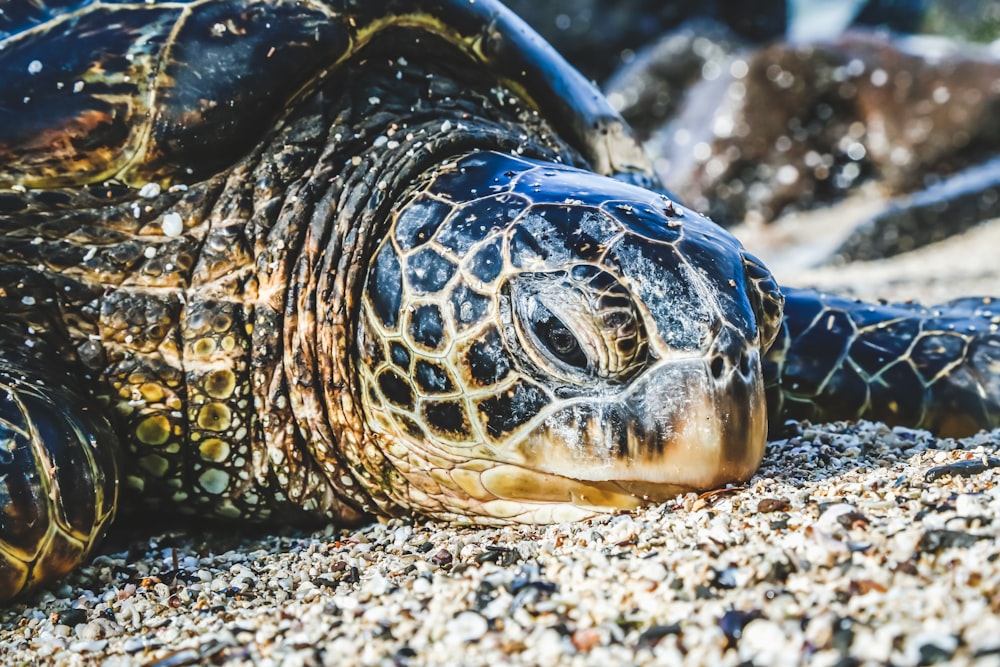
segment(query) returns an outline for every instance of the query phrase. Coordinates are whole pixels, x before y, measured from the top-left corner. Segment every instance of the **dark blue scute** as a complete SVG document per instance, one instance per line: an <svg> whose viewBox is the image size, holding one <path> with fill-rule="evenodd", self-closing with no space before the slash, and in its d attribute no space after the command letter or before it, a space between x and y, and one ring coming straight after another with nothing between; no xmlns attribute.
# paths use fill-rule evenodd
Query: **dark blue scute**
<svg viewBox="0 0 1000 667"><path fill-rule="evenodd" d="M427 247L418 251L407 259L406 274L406 280L412 291L417 294L433 294L442 290L454 274L457 267L448 259L432 248Z"/></svg>
<svg viewBox="0 0 1000 667"><path fill-rule="evenodd" d="M875 418L903 424L912 424L919 423L927 397L921 389L924 385L913 367L904 360L899 360L882 371L881 378L886 387L902 388L896 391L873 391L871 399L872 405L872 412Z"/></svg>
<svg viewBox="0 0 1000 667"><path fill-rule="evenodd" d="M814 402L824 410L842 409L846 415L859 415L870 399L870 390L865 380L858 373L854 366L849 363L841 363L825 382L823 392L814 398Z"/></svg>
<svg viewBox="0 0 1000 667"><path fill-rule="evenodd" d="M630 231L650 239L665 242L673 242L680 238L682 226L681 221L677 219L665 219L663 215L672 216L675 210L669 200L664 199L658 211L647 205L638 205L633 201L609 201L602 204L602 209L618 219L627 226Z"/></svg>
<svg viewBox="0 0 1000 667"><path fill-rule="evenodd" d="M441 309L434 304L419 307L413 313L413 318L410 324L410 335L414 342L431 350L437 350L444 342L444 321L441 316Z"/></svg>
<svg viewBox="0 0 1000 667"><path fill-rule="evenodd" d="M391 369L385 371L380 374L378 380L380 389L383 395L391 402L396 405L410 410L414 405L414 397L412 389L409 382L397 373Z"/></svg>
<svg viewBox="0 0 1000 667"><path fill-rule="evenodd" d="M478 404L479 411L485 422L487 431L491 437L499 439L531 419L551 400L540 387L525 381L519 381L509 390L495 397L485 399Z"/></svg>
<svg viewBox="0 0 1000 667"><path fill-rule="evenodd" d="M492 152L479 152L461 159L453 170L440 174L435 180L433 192L442 196L452 198L457 201L465 201L478 196L485 196L501 192L509 189L511 180L520 173L533 167L528 161L508 155Z"/></svg>
<svg viewBox="0 0 1000 667"><path fill-rule="evenodd" d="M474 276L485 283L490 283L499 276L504 266L501 247L501 242L497 239L484 246L464 262L464 268Z"/></svg>
<svg viewBox="0 0 1000 667"><path fill-rule="evenodd" d="M451 299L452 316L455 323L460 330L480 322L486 317L491 301L489 297L480 294L470 289L465 285L460 285L454 292Z"/></svg>
<svg viewBox="0 0 1000 667"><path fill-rule="evenodd" d="M397 327L402 296L402 276L400 262L391 244L385 244L374 260L374 270L370 274L367 288L369 297L376 315L386 328L393 329Z"/></svg>
<svg viewBox="0 0 1000 667"><path fill-rule="evenodd" d="M961 334L942 331L937 333L925 335L915 342L911 355L914 365L925 383L929 383L947 368L966 355L968 342Z"/></svg>
<svg viewBox="0 0 1000 667"><path fill-rule="evenodd" d="M414 377L419 387L425 394L438 393L449 393L454 391L454 384L447 372L444 368L434 363L423 360L418 360L415 365Z"/></svg>
<svg viewBox="0 0 1000 667"><path fill-rule="evenodd" d="M462 207L445 228L441 230L438 240L441 244L460 255L464 255L472 246L486 238L494 229L504 228L530 204L525 198L508 194L500 194L476 200Z"/></svg>
<svg viewBox="0 0 1000 667"><path fill-rule="evenodd" d="M854 334L854 326L848 314L840 311L832 311L822 317L792 341L782 382L794 387L797 394L808 396L818 395L823 384L834 369L841 364L843 356L848 352L844 349L844 342L850 340Z"/></svg>
<svg viewBox="0 0 1000 667"><path fill-rule="evenodd" d="M513 229L510 245L511 260L517 268L530 268L537 259L543 259L555 264L562 264L582 260L596 260L606 248L608 243L622 230L622 226L614 219L596 208L587 206L552 204L539 204L531 207L522 217Z"/></svg>
<svg viewBox="0 0 1000 667"><path fill-rule="evenodd" d="M390 346L390 358L393 364L402 370L408 373L411 359L409 350L401 343L397 341L393 341Z"/></svg>
<svg viewBox="0 0 1000 667"><path fill-rule="evenodd" d="M508 353L503 344L501 334L492 326L483 336L471 345L465 356L465 367L475 386L484 387L493 385L505 378L512 368L512 363Z"/></svg>
<svg viewBox="0 0 1000 667"><path fill-rule="evenodd" d="M571 257L588 261L594 261L600 256L614 238L622 232L622 224L597 208L586 206L570 206L558 204L540 204L532 207L524 219L522 226L527 233L548 241L549 255L566 261Z"/></svg>
<svg viewBox="0 0 1000 667"><path fill-rule="evenodd" d="M711 281L722 311L728 321L732 324L750 340L757 336L759 324L751 302L747 297L751 290L747 282L747 277L742 258L733 244L726 239L709 234L699 234L696 242L693 234L688 234L677 243L678 252L697 270L706 281Z"/></svg>
<svg viewBox="0 0 1000 667"><path fill-rule="evenodd" d="M604 261L616 273L635 279L638 300L646 305L657 324L659 333L667 344L676 350L689 350L698 349L710 333L712 316L702 294L696 288L688 267L673 245L650 242L638 236L626 236L611 246Z"/></svg>
<svg viewBox="0 0 1000 667"><path fill-rule="evenodd" d="M429 429L437 433L448 436L464 438L470 436L470 427L465 410L461 403L453 401L429 401L423 401L421 412L422 419Z"/></svg>
<svg viewBox="0 0 1000 667"><path fill-rule="evenodd" d="M395 223L394 234L399 247L405 252L415 248L427 242L436 232L442 223L451 211L451 206L440 201L422 195L406 205L400 213Z"/></svg>
<svg viewBox="0 0 1000 667"><path fill-rule="evenodd" d="M620 199L634 201L638 198L645 200L659 199L659 196L613 179L599 178L590 173L548 163L536 162L535 168L518 176L512 191L527 196L535 203L571 203L592 206L599 206L607 201Z"/></svg>
<svg viewBox="0 0 1000 667"><path fill-rule="evenodd" d="M444 341L444 323L440 309L434 303L417 307L414 311L410 325L410 334L414 342L427 348L433 350L440 348Z"/></svg>
<svg viewBox="0 0 1000 667"><path fill-rule="evenodd" d="M865 336L859 338L851 345L850 354L852 361L864 372L873 376L885 367L890 361L906 357L909 349L920 330L920 322L910 319L889 323L867 332ZM827 328L820 325L825 318L820 318L820 322L812 330ZM839 341L849 340L845 332L839 337ZM898 386L914 386L911 383Z"/></svg>

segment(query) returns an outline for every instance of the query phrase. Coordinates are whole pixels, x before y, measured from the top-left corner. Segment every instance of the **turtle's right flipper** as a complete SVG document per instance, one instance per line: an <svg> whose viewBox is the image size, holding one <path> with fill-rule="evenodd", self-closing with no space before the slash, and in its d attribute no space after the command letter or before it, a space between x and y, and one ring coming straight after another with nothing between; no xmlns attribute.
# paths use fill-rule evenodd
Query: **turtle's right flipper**
<svg viewBox="0 0 1000 667"><path fill-rule="evenodd" d="M0 603L24 590L60 576L78 565L102 536L114 514L117 494L117 437L93 397L83 389L78 365L47 308L51 308L51 289L31 273L16 267L0 267Z"/></svg>
<svg viewBox="0 0 1000 667"><path fill-rule="evenodd" d="M983 429L1000 427L1000 299L964 298L927 309L915 304L871 304L807 290L782 290L786 293L785 315L779 335L764 361L771 435L778 435L785 419L807 419L814 421L866 418L898 425L928 429L943 437L961 437Z"/></svg>

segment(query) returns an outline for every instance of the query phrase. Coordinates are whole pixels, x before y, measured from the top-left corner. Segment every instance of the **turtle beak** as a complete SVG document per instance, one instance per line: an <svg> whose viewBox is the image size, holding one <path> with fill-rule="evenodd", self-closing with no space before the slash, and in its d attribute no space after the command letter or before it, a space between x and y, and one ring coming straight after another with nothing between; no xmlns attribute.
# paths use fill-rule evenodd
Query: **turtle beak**
<svg viewBox="0 0 1000 667"><path fill-rule="evenodd" d="M750 348L734 365L717 356L665 360L647 371L623 392L604 401L589 400L561 405L522 440L506 462L515 464L493 470L489 490L502 497L515 492L537 501L570 502L579 506L629 509L651 502L661 502L682 493L704 490L746 480L754 473L763 455L766 439L766 414L758 351Z"/></svg>

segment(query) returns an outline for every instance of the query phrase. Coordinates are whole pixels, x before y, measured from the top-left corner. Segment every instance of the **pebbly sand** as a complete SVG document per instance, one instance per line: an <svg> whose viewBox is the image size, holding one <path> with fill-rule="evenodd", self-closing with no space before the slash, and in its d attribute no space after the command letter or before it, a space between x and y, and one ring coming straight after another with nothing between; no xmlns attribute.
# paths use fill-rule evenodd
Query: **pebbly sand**
<svg viewBox="0 0 1000 667"><path fill-rule="evenodd" d="M359 529L239 531L181 521L158 526L140 522L118 527L91 563L61 583L0 611L0 663L7 665L352 665L597 665L666 664L717 665L1000 664L1000 430L961 440L938 440L926 433L871 423L802 425L795 437L770 444L762 468L746 486L684 497L643 511L572 524L539 527L473 528L419 520L378 521ZM790 284L822 286L868 298L920 298L930 303L974 292L1000 294L1000 220L898 259L831 269L809 269L802 260L821 223L802 216L766 230L743 229L742 236ZM826 224L853 214L854 202L826 211Z"/></svg>

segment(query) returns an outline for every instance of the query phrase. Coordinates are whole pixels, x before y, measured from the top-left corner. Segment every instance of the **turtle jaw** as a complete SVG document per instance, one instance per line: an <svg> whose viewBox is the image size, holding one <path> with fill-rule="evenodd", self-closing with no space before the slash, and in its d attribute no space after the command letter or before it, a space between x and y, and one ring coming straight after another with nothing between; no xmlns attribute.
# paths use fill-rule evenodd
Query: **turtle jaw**
<svg viewBox="0 0 1000 667"><path fill-rule="evenodd" d="M739 364L720 364L717 357L666 360L651 369L619 395L597 403L592 398L560 406L543 417L504 458L508 465L495 468L482 480L486 490L498 497L514 500L519 493L525 500L573 503L579 506L629 509L652 502L661 502L684 492L701 491L748 479L755 472L764 453L767 426L759 353L752 349Z"/></svg>

